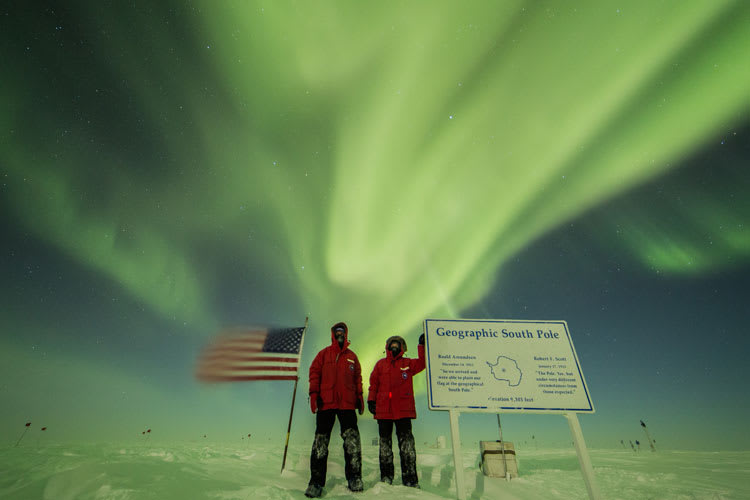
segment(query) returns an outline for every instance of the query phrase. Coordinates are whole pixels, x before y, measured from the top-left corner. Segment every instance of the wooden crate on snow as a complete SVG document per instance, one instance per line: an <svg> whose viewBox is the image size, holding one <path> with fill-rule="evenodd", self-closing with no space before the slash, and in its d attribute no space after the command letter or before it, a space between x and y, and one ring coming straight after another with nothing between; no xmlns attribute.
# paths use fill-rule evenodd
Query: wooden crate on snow
<svg viewBox="0 0 750 500"><path fill-rule="evenodd" d="M509 442L491 441L480 441L480 452L481 462L480 466L482 471L486 476L493 477L506 477L506 467L511 478L518 477L518 470L515 451L513 443Z"/></svg>

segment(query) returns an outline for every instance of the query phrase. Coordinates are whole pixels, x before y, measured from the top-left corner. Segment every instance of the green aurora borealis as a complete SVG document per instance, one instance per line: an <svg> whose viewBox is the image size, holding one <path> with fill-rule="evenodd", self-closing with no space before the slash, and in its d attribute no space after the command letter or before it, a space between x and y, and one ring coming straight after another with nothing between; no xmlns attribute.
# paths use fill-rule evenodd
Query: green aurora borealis
<svg viewBox="0 0 750 500"><path fill-rule="evenodd" d="M164 419L210 396L187 375L200 344L222 326L252 323L296 324L311 316L303 370L326 341L330 323L346 320L367 376L389 335L402 332L415 344L423 318L478 316L569 320L579 356L588 342L564 308L532 307L533 312L491 299L514 297L503 275L519 275L518 256L575 223L579 229L578 253L610 256L658 283L686 283L695 291L703 278L748 274L750 195L747 142L750 102L750 3L738 1L556 3L552 2L228 2L77 2L35 8L20 3L0 11L0 45L5 68L0 86L0 220L9 239L3 246L4 308L0 316L3 375L27 379L34 394L49 392L40 373L57 373L56 397L96 372L111 386L139 386L153 402L168 394L175 400L156 411ZM23 408L44 406L10 381L1 387L16 409L0 422L33 417ZM109 397L92 391L78 403L106 419ZM592 393L602 419L618 412L605 387ZM605 356L598 346L581 360L588 380L596 388L595 356ZM22 267L24 248L32 249L26 265L41 266L32 277ZM179 341L185 348L162 359L157 353ZM303 409L307 377L303 378L298 402ZM602 322L616 324L621 318L598 315ZM551 259L538 249L540 269ZM216 389L229 399L240 389ZM285 385L279 406L289 405ZM738 323L716 326L733 332ZM268 394L266 387L243 389Z"/></svg>

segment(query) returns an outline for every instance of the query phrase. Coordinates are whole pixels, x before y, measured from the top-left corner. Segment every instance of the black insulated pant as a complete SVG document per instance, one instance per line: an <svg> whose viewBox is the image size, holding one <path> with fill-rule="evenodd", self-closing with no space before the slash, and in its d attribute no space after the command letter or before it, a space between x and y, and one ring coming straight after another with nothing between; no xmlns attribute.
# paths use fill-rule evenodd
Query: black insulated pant
<svg viewBox="0 0 750 500"><path fill-rule="evenodd" d="M387 480L392 481L394 477L394 468L392 446L392 434L394 423L396 428L396 434L399 447L402 477L403 484L409 486L414 486L418 484L416 465L416 456L415 443L412 431L412 426L411 419L405 418L397 420L378 420L379 434L379 452L381 476L381 480Z"/></svg>
<svg viewBox="0 0 750 500"><path fill-rule="evenodd" d="M348 481L355 479L361 479L361 444L356 415L354 410L323 410L316 413L316 427L310 462L311 470L310 484L325 486L327 470L328 448L330 437L336 417L338 417L343 445L345 461L345 474Z"/></svg>

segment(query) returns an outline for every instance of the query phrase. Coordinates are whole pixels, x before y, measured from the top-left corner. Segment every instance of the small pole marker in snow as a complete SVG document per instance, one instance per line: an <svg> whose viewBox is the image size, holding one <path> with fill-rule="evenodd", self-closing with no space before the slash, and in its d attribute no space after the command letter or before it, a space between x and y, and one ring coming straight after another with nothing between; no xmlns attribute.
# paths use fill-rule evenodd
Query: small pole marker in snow
<svg viewBox="0 0 750 500"><path fill-rule="evenodd" d="M655 441L651 439L646 424L642 421L644 420L640 420L640 424L646 434L650 447L651 451L654 452L656 451L655 445Z"/></svg>
<svg viewBox="0 0 750 500"><path fill-rule="evenodd" d="M30 427L31 423L32 422L28 422L25 424L25 428L24 431L17 442L15 446L16 447L18 447L21 441Z"/></svg>
<svg viewBox="0 0 750 500"><path fill-rule="evenodd" d="M40 431L43 433L45 430L46 432L47 427L45 426L46 427L41 427ZM37 440L37 446L39 446L40 440L42 438L38 437Z"/></svg>

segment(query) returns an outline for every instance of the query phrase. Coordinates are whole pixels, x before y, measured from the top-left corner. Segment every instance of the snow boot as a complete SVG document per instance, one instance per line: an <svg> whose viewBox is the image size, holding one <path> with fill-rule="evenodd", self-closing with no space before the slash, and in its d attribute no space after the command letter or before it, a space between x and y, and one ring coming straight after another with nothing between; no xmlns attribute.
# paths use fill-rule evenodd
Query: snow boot
<svg viewBox="0 0 750 500"><path fill-rule="evenodd" d="M353 478L348 481L348 488L353 492L362 492L363 490L363 483L361 479L362 478Z"/></svg>
<svg viewBox="0 0 750 500"><path fill-rule="evenodd" d="M321 496L322 492L322 487L319 485L312 483L310 483L307 488L305 492L305 496L309 498L317 498Z"/></svg>

